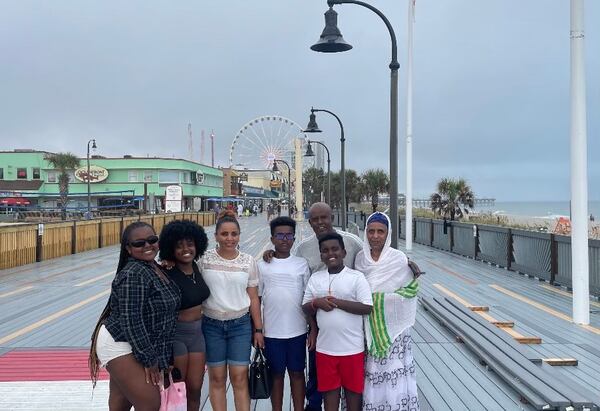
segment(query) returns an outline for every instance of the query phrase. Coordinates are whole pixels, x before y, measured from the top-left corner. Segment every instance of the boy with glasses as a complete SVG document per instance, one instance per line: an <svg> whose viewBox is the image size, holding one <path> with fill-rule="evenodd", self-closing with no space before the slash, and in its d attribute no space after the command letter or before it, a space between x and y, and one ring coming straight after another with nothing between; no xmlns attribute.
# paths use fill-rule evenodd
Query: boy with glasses
<svg viewBox="0 0 600 411"><path fill-rule="evenodd" d="M259 277L259 292L262 298L263 312L263 322L265 341L265 353L273 374L273 384L271 398L273 411L282 410L283 398L284 375L287 368L290 380L292 400L295 411L303 411L305 390L304 370L306 355L306 346L313 350L316 339L316 327L312 327L312 332L307 338L307 322L301 306L305 288L310 275L308 264L304 258L292 256L290 251L294 243L296 222L288 217L278 217L270 222L271 240L275 250L274 256L270 263L258 261Z"/></svg>

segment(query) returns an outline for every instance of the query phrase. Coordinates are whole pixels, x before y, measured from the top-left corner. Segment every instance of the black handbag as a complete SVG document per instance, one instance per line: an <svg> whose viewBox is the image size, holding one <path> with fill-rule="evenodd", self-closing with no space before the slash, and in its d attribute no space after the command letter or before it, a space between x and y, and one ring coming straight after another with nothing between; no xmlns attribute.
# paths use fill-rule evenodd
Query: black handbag
<svg viewBox="0 0 600 411"><path fill-rule="evenodd" d="M263 350L261 348L257 348L254 353L252 361L250 365L249 374L249 393L251 399L265 399L270 398L272 386L272 376L270 368L264 356Z"/></svg>

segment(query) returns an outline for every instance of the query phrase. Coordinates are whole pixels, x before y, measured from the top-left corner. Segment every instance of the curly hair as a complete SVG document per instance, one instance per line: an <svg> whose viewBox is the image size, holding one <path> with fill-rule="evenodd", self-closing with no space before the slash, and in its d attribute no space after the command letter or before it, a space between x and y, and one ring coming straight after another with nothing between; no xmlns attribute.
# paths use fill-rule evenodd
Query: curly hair
<svg viewBox="0 0 600 411"><path fill-rule="evenodd" d="M208 244L208 238L203 228L195 222L188 220L174 220L165 225L160 233L159 248L159 259L164 260L175 261L175 249L178 242L182 240L192 240L195 245L196 253L194 259L196 261L203 255L207 248Z"/></svg>
<svg viewBox="0 0 600 411"><path fill-rule="evenodd" d="M283 226L290 226L295 234L296 228L296 221L291 218L287 216L281 216L276 218L270 222L270 227L271 235L274 236L275 230L276 227Z"/></svg>

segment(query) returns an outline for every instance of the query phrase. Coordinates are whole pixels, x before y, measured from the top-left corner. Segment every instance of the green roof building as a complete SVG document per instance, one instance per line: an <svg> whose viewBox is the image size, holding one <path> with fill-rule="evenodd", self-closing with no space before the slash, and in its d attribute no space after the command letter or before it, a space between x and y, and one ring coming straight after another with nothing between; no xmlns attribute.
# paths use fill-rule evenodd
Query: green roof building
<svg viewBox="0 0 600 411"><path fill-rule="evenodd" d="M169 207L165 200L166 187L178 186L174 193L181 192L181 205L183 210L196 210L205 208L204 200L213 197L223 197L223 174L221 170L191 161L182 159L151 157L134 157L126 155L121 158L107 158L93 155L90 159L90 180L91 204L92 208L113 206L125 201L140 207L145 196L150 200L149 209L159 211ZM0 199L27 199L28 205L46 208L56 207L59 192L58 177L59 172L51 167L45 157L53 153L31 150L15 150L11 151L0 151ZM68 208L86 208L88 191L86 158L82 158L78 169L70 170L69 199Z"/></svg>

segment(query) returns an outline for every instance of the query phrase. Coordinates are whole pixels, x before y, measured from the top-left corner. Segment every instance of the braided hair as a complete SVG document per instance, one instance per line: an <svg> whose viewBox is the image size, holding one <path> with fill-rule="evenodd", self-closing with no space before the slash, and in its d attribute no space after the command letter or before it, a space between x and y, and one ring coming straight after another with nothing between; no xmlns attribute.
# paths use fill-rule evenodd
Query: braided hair
<svg viewBox="0 0 600 411"><path fill-rule="evenodd" d="M98 333L104 321L110 315L110 295L109 299L101 314L93 331L91 338L91 346L88 361L88 365L90 372L90 377L95 388L100 368L100 362L98 358L96 349ZM121 244L118 264L116 272L117 273L122 270L127 263L129 256L127 248L130 236L132 231L138 228L145 227L150 227L154 232L154 228L148 223L140 221L136 221L126 227L121 237Z"/></svg>

